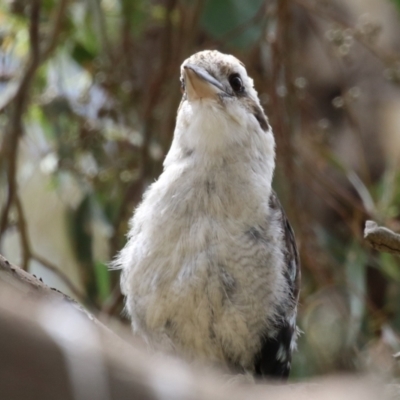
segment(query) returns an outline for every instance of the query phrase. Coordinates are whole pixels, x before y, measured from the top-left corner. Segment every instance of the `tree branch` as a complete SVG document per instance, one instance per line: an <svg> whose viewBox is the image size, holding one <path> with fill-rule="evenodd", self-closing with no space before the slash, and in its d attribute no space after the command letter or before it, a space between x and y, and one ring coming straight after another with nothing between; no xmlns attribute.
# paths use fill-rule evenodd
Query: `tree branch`
<svg viewBox="0 0 400 400"><path fill-rule="evenodd" d="M84 304L87 302L87 298L84 293L81 292L71 281L67 275L56 266L46 259L41 256L34 253L31 253L30 255L32 259L40 263L42 266L56 274L70 290L77 299Z"/></svg>
<svg viewBox="0 0 400 400"><path fill-rule="evenodd" d="M29 265L29 261L32 259L38 262L47 269L51 271L57 275L66 285L70 290L76 298L84 304L87 302L86 296L74 285L66 274L54 265L49 261L43 257L35 253L32 248L29 238L28 230L25 216L21 201L17 192L15 195L15 203L18 215L18 228L21 240L22 256L22 269L27 270Z"/></svg>
<svg viewBox="0 0 400 400"><path fill-rule="evenodd" d="M333 394L343 400L357 399L370 400L377 399L389 399L389 390L398 390L397 385L384 386L376 381L370 379L326 379L317 383L303 383L288 385L272 385L267 382L256 385L244 384L244 375L228 376L214 369L190 365L184 361L162 354L150 354L141 340L129 334L124 341L72 299L58 291L52 289L25 271L11 264L0 255L0 348L0 383L2 398L13 399L52 400L56 398L65 400L86 399L109 400L126 400L136 398L144 400L159 399L201 400L212 399L220 400L269 399L283 400L316 399L331 399Z"/></svg>
<svg viewBox="0 0 400 400"><path fill-rule="evenodd" d="M376 222L369 220L365 223L364 237L368 244L374 249L383 252L387 252L400 257L400 235L394 232L387 228L378 226Z"/></svg>
<svg viewBox="0 0 400 400"><path fill-rule="evenodd" d="M19 193L15 193L15 199L14 199L18 215L18 228L21 241L22 255L22 268L27 271L30 259L32 254L30 241L28 233L26 220L21 200L18 194Z"/></svg>
<svg viewBox="0 0 400 400"><path fill-rule="evenodd" d="M41 64L51 53L55 47L61 30L61 22L65 15L66 6L69 0L61 0L57 9L50 37L42 52L40 52L40 37L39 32L40 12L41 0L32 0L31 5L29 33L30 43L30 56L24 72L13 93L8 97L6 102L0 105L0 112L7 106L12 105L10 116L4 138L2 148L0 152L0 159L4 159L7 167L7 182L8 186L7 199L0 218L0 238L7 228L8 224L8 219L11 208L14 203L17 190L16 173L16 169L19 140L23 132L22 119L29 96L30 88L36 72Z"/></svg>

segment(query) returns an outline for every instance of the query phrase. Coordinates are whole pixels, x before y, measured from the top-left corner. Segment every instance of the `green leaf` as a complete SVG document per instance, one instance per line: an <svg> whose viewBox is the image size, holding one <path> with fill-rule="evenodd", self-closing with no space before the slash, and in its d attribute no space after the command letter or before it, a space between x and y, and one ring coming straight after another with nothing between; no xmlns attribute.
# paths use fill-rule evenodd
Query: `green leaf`
<svg viewBox="0 0 400 400"><path fill-rule="evenodd" d="M396 5L400 12L400 0L392 0L395 5Z"/></svg>
<svg viewBox="0 0 400 400"><path fill-rule="evenodd" d="M93 26L93 16L91 12L89 7L83 2L78 2L73 4L71 16L72 15L70 22L72 26L72 30L70 39L79 44L87 53L92 55L96 55L100 52L101 48L101 39L95 32Z"/></svg>
<svg viewBox="0 0 400 400"><path fill-rule="evenodd" d="M379 256L380 260L379 267L380 265L380 270L388 277L396 282L400 283L400 267L398 259L394 256L388 253L384 253L382 252Z"/></svg>
<svg viewBox="0 0 400 400"><path fill-rule="evenodd" d="M36 104L31 104L27 111L27 116L26 116L28 123L37 123L41 128L46 137L47 138L52 139L53 137L53 131L52 127L45 114L43 111L43 108Z"/></svg>
<svg viewBox="0 0 400 400"><path fill-rule="evenodd" d="M207 0L201 20L202 27L212 36L218 39L224 39L231 45L239 47L245 47L250 46L256 42L261 36L264 17L257 22L251 23L262 5L264 0L242 1L244 0Z"/></svg>
<svg viewBox="0 0 400 400"><path fill-rule="evenodd" d="M99 297L101 301L104 301L110 294L111 289L110 274L107 265L99 261L95 261L95 271L97 287L97 292Z"/></svg>
<svg viewBox="0 0 400 400"><path fill-rule="evenodd" d="M68 212L68 223L70 235L77 260L82 263L87 264L91 264L93 260L92 255L92 243L91 220L91 212L90 197L86 196L82 201L76 209L77 210L70 209Z"/></svg>
<svg viewBox="0 0 400 400"><path fill-rule="evenodd" d="M122 0L122 17L128 24L129 28L135 37L140 37L139 35L143 32L144 28L148 25L149 17L151 13L152 7L151 3L144 0L138 0L134 1L130 0Z"/></svg>
<svg viewBox="0 0 400 400"><path fill-rule="evenodd" d="M89 49L85 47L80 44L81 43L76 43L72 51L72 55L73 59L79 63L80 65L84 65L85 63L93 61L97 54L93 52L88 50Z"/></svg>

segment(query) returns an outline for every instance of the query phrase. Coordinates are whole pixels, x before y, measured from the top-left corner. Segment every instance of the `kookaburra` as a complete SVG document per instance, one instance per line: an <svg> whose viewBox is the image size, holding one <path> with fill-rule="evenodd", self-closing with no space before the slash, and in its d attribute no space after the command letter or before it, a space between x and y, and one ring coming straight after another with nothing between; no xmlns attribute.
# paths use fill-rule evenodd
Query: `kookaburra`
<svg viewBox="0 0 400 400"><path fill-rule="evenodd" d="M134 332L143 337L151 346L174 352L187 359L220 365L234 372L281 378L288 375L297 338L296 317L300 276L298 256L293 231L271 186L275 164L275 142L271 128L263 111L257 94L243 64L236 57L206 50L195 54L183 62L181 69L182 100L178 110L173 142L165 159L163 173L147 190L131 221L127 244L115 260L115 266L122 268L121 284Z"/></svg>

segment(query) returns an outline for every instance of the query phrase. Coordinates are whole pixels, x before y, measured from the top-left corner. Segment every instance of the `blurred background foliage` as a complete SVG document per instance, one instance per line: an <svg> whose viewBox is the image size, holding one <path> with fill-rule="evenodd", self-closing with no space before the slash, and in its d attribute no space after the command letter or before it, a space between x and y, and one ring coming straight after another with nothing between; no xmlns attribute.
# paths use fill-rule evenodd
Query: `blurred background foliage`
<svg viewBox="0 0 400 400"><path fill-rule="evenodd" d="M123 320L118 272L108 270L106 265L124 244L128 221L146 186L159 175L173 135L176 111L180 101L179 68L183 60L197 50L211 48L236 55L246 64L271 123L277 140L277 169L274 183L296 232L301 254L303 277L299 323L303 332L294 361L293 379L335 372L372 370L387 377L399 377L399 368L392 354L400 350L400 260L369 250L362 241L365 219L373 219L399 232L400 228L400 0L251 0L0 0L0 252L50 284L70 294L95 312Z"/></svg>

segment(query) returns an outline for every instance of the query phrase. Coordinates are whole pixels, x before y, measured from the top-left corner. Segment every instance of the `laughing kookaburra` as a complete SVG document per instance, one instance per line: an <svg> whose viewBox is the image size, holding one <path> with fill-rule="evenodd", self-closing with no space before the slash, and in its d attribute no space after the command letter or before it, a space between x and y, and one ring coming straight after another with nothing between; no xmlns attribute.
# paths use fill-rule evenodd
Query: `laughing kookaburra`
<svg viewBox="0 0 400 400"><path fill-rule="evenodd" d="M142 337L153 347L171 351L187 359L220 365L234 372L249 372L257 376L286 377L290 370L292 352L296 346L296 316L300 277L298 256L293 231L271 186L275 163L275 142L271 128L262 109L256 92L243 64L235 57L214 51L202 51L188 58L181 67L182 100L178 110L173 142L164 162L164 169L159 179L148 188L130 223L128 242L115 261L115 266L122 268L121 284L134 332Z"/></svg>

